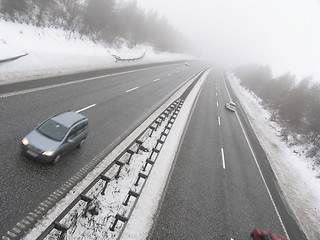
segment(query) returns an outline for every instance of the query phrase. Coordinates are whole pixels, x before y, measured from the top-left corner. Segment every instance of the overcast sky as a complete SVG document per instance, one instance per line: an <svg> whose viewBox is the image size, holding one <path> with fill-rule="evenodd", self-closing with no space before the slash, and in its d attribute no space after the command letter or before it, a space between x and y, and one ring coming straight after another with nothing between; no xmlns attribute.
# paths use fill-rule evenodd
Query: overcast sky
<svg viewBox="0 0 320 240"><path fill-rule="evenodd" d="M193 42L199 53L217 62L233 64L252 63L269 64L275 76L289 71L299 78L314 75L316 79L320 79L320 0L314 0L137 0L139 6L148 10L152 9L158 12L160 16L165 16L170 24L178 28Z"/></svg>

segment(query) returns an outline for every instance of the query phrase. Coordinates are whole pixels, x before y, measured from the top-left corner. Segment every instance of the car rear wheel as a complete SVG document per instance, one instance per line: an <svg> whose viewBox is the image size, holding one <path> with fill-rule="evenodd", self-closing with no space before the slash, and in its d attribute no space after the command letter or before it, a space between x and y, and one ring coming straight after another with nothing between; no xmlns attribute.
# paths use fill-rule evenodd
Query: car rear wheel
<svg viewBox="0 0 320 240"><path fill-rule="evenodd" d="M54 164L58 163L61 159L61 154L57 154L54 159L53 158L52 164Z"/></svg>

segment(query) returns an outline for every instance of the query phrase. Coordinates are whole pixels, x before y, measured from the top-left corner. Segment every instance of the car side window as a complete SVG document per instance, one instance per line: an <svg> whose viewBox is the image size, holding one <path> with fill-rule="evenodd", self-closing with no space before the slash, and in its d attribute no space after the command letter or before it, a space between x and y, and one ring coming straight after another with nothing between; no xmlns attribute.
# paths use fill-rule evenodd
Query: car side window
<svg viewBox="0 0 320 240"><path fill-rule="evenodd" d="M74 127L74 129L72 129L68 137L68 140L72 140L73 139L84 131L87 127L88 123L86 122L80 124L79 125Z"/></svg>
<svg viewBox="0 0 320 240"><path fill-rule="evenodd" d="M77 129L75 128L73 129L72 129L67 138L69 140L70 140L74 139L77 135Z"/></svg>
<svg viewBox="0 0 320 240"><path fill-rule="evenodd" d="M79 134L84 131L87 127L88 123L86 122L82 123L78 126L77 134Z"/></svg>

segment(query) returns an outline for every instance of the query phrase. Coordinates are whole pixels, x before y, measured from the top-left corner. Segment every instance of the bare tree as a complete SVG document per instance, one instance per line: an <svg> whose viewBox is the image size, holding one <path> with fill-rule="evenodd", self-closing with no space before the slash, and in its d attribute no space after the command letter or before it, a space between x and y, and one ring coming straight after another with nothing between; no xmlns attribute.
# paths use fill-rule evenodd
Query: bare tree
<svg viewBox="0 0 320 240"><path fill-rule="evenodd" d="M30 5L28 1L26 0L2 0L1 5L0 11L3 15L3 16L9 20L14 21L24 21L26 20L25 16L28 15L28 14L30 10Z"/></svg>

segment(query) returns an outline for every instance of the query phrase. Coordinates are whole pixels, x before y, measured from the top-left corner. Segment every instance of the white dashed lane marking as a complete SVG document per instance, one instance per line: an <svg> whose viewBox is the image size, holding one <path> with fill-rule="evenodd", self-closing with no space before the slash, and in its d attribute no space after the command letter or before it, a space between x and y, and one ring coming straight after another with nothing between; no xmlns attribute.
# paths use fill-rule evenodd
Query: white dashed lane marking
<svg viewBox="0 0 320 240"><path fill-rule="evenodd" d="M96 106L96 104L92 104L92 105L86 107L76 111L78 113L79 113L86 110L91 108L95 106Z"/></svg>
<svg viewBox="0 0 320 240"><path fill-rule="evenodd" d="M130 89L125 92L128 93L135 90L139 88L140 87L137 87Z"/></svg>
<svg viewBox="0 0 320 240"><path fill-rule="evenodd" d="M226 169L225 163L224 150L225 149L221 148L222 159L223 169Z"/></svg>

